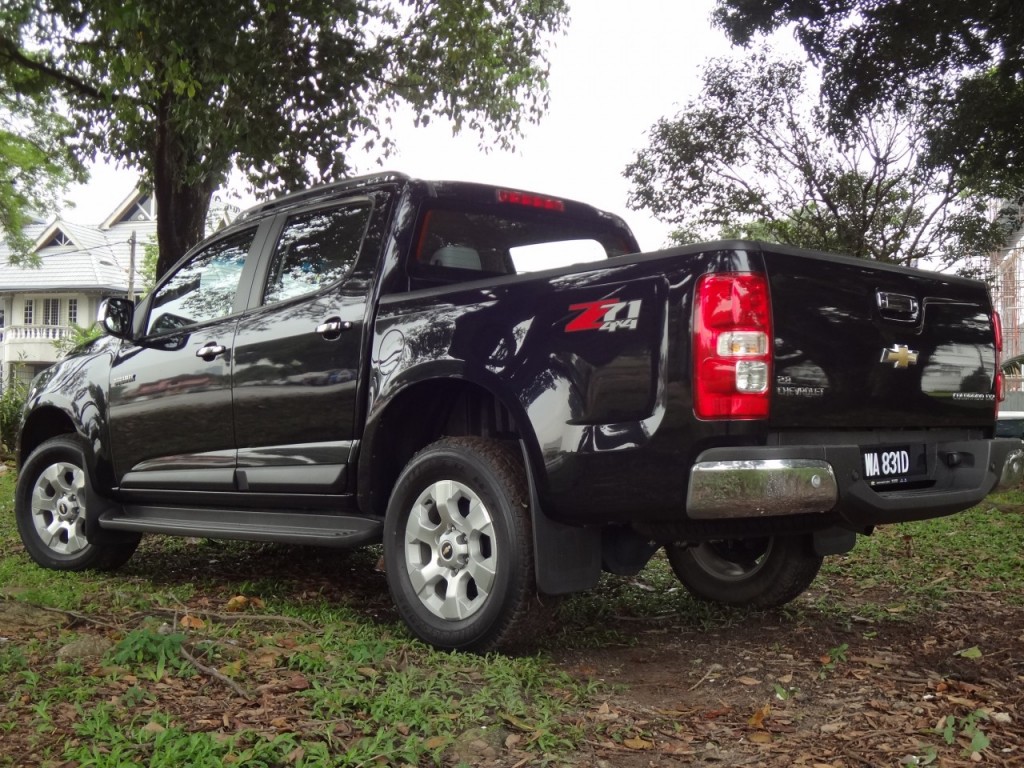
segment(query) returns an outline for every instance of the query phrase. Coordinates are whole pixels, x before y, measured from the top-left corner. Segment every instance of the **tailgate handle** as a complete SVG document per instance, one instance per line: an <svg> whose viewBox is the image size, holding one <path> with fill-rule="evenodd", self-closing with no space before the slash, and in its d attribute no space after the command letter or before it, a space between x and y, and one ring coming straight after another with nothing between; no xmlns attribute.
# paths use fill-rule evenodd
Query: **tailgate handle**
<svg viewBox="0 0 1024 768"><path fill-rule="evenodd" d="M919 304L916 298L912 296L881 291L876 291L877 306L882 317L903 322L916 322L919 316Z"/></svg>

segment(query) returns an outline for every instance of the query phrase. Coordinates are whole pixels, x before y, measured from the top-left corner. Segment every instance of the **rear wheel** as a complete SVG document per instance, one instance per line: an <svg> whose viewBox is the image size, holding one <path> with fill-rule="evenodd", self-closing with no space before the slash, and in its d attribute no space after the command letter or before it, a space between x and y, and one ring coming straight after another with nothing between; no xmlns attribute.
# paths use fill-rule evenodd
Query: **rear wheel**
<svg viewBox="0 0 1024 768"><path fill-rule="evenodd" d="M410 461L396 483L385 518L384 541L387 580L399 613L416 637L439 648L485 652L513 642L525 625L536 598L528 486L519 451L493 440L474 437L444 438L425 448Z"/></svg>
<svg viewBox="0 0 1024 768"><path fill-rule="evenodd" d="M762 608L776 607L793 600L810 586L819 571L823 558L814 552L811 536L778 536L704 542L693 546L673 545L666 547L669 561L676 575L691 594L700 599L729 605Z"/></svg>
<svg viewBox="0 0 1024 768"><path fill-rule="evenodd" d="M50 569L76 571L88 569L111 570L120 566L130 558L137 547L141 537L133 534L118 534L109 541L91 541L87 535L89 482L83 450L77 438L64 436L47 440L33 452L20 471L16 491L15 515L19 533L27 551L35 562Z"/></svg>

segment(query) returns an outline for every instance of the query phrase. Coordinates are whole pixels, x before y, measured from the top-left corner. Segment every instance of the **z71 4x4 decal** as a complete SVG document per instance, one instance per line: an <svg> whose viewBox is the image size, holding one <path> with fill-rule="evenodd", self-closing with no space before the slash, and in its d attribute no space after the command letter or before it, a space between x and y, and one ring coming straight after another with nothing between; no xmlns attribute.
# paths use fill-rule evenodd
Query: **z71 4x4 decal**
<svg viewBox="0 0 1024 768"><path fill-rule="evenodd" d="M592 331L596 330L605 331L614 331L622 329L636 330L641 308L642 300L635 300L627 302L621 302L613 300L596 301L570 305L569 310L579 314L566 325L566 332Z"/></svg>

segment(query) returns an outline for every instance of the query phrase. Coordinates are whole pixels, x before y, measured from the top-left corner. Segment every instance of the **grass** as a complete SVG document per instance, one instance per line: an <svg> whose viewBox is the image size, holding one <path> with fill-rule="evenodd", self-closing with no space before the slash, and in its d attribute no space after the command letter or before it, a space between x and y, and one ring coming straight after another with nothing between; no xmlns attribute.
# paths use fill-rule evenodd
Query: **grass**
<svg viewBox="0 0 1024 768"><path fill-rule="evenodd" d="M566 675L545 656L545 649L586 649L637 642L635 628L665 626L668 631L717 631L742 624L749 613L693 601L679 585L662 554L634 578L604 577L597 590L563 601L557 625L531 656L480 656L438 652L410 639L395 617L376 563L380 550L310 552L293 548L148 537L134 558L116 574L64 574L37 568L24 554L15 530L11 508L13 471L0 477L0 607L28 603L67 612L36 614L49 623L20 626L16 637L0 638L0 741L17 745L0 751L0 766L73 764L103 768L135 766L269 766L458 765L480 751L481 740L531 765L567 765L589 736L583 713L608 691ZM996 594L1019 606L1024 590L1020 554L1024 549L1024 492L994 496L974 510L937 520L888 527L860 540L851 555L829 559L809 595L779 614L790 625L808 621L809 615L846 618L867 613L891 621L933 609L961 589ZM59 659L60 648L82 638L97 638L107 646L99 657ZM231 599L248 597L241 611L229 611ZM0 637L11 632L0 618Z"/></svg>
<svg viewBox="0 0 1024 768"><path fill-rule="evenodd" d="M316 553L296 571L295 550L243 544L220 544L160 538L147 539L131 562L115 574L68 574L42 570L31 563L20 547L11 512L13 472L0 476L0 594L7 603L20 602L71 612L82 617L71 630L23 628L17 639L0 639L0 740L18 736L17 750L2 749L0 766L68 763L99 768L127 766L211 766L436 765L457 763L464 735L487 736L501 746L509 736L530 764L557 763L577 748L583 735L574 715L594 692L538 655L518 657L440 653L409 638L391 612L382 577L372 569L379 552ZM60 661L57 652L70 641L98 635L109 645L100 658ZM226 604L235 595L249 595L248 609L233 615ZM224 680L213 680L182 655L183 649L204 667L217 670ZM248 702L235 694L229 683L251 696Z"/></svg>

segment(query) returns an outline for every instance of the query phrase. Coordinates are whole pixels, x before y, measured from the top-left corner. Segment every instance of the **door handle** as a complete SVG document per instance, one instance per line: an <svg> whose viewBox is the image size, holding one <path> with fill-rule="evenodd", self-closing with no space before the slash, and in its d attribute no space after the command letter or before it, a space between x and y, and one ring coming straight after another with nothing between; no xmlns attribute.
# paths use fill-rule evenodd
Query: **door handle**
<svg viewBox="0 0 1024 768"><path fill-rule="evenodd" d="M328 339L336 339L343 331L353 328L353 323L349 321L343 321L339 318L333 317L316 326L316 332Z"/></svg>
<svg viewBox="0 0 1024 768"><path fill-rule="evenodd" d="M215 342L209 342L197 350L195 356L203 359L208 362L213 361L216 357L224 354L227 350L227 348Z"/></svg>

